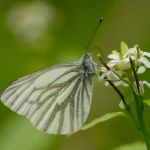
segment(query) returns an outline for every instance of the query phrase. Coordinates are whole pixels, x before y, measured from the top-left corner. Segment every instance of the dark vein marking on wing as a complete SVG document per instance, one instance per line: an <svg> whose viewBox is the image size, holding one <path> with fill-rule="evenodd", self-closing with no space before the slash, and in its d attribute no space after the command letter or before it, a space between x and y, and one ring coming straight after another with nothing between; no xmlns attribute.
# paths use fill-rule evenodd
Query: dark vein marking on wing
<svg viewBox="0 0 150 150"><path fill-rule="evenodd" d="M40 75L48 72L49 71L53 70L54 69L66 67L71 67L75 66L73 67L77 66L78 68L79 64L71 63L65 63L67 64L60 65L56 65L52 67L44 69L41 70L33 73L20 78L12 82L14 83L18 83L18 81L21 82L26 80L27 79L31 79L31 77L36 78L40 76Z"/></svg>
<svg viewBox="0 0 150 150"><path fill-rule="evenodd" d="M74 65L77 67L66 71L62 74L59 76L44 89L39 88L33 89L32 90L16 108L15 106L15 111L18 112L22 107L25 103L32 104L28 109L25 114L21 114L26 116L27 118L32 119L33 115L37 112L43 107L45 103L48 103L44 109L41 113L39 113L38 119L35 124L35 126L38 126L42 119L54 103L59 95L64 92L69 85L75 80L77 80L77 82L67 98L63 101L61 105L56 104L55 107L53 111L47 119L46 123L44 123L43 131L47 131L49 128L55 117L60 110L60 117L58 129L58 133L61 133L64 121L64 113L67 105L70 103L70 128L71 132L73 132L75 128L74 124L75 125L74 121L75 117L75 113L76 113L77 123L76 122L77 126L78 129L80 124L79 122L83 123L85 118L84 115L84 92L85 90L88 99L90 102L90 98L86 84L87 79L86 78L80 71L81 71L81 69L79 65ZM35 80L44 72L40 71L38 73L34 73L17 80L8 87L9 88L4 91L4 93L9 91L12 90L12 92L4 98L4 103L6 103L8 99L15 94L19 89L21 86L26 85L20 92L16 94L15 99L14 97L11 101L10 108L15 104L19 97L23 94L26 89L30 87ZM77 72L78 74L73 76L72 78L59 84L54 84L65 75L66 75L73 72ZM39 96L33 102L28 100L33 93L38 90L42 91L41 92ZM56 88L56 90L50 94L41 101L42 96L47 92L54 89ZM31 113L30 112L30 108L31 110L33 105L37 105L36 109ZM79 119L79 106L82 113L82 120ZM92 82L91 79L87 77L90 84L90 86ZM49 69L45 69L45 73L51 70L51 69L47 68ZM76 104L76 108L75 105L75 96L77 93ZM72 67L72 63L68 66ZM18 84L19 82L23 82L22 84ZM64 67L63 64L62 67ZM16 86L14 85L17 84Z"/></svg>
<svg viewBox="0 0 150 150"><path fill-rule="evenodd" d="M76 78L71 78L73 79L69 81L71 82L68 82L65 86L67 87L61 86L63 87L59 87L62 89L58 89L55 95L54 96L54 97L51 101L47 106L45 110L41 113L38 120L35 125L35 126L39 126L38 125L41 121L41 120L45 115L47 112L51 107L52 106L59 95L59 91L64 88L68 87L75 79ZM40 108L46 101L44 103L43 102L41 106L40 104L38 109L36 109L37 112ZM78 76L75 77L78 78L79 78L79 74ZM30 118L32 117L31 115ZM34 111L34 113L35 113L35 112ZM33 113L32 114L33 116Z"/></svg>
<svg viewBox="0 0 150 150"><path fill-rule="evenodd" d="M70 101L70 120L71 132L75 131L74 130L74 121L75 111L74 113L75 109L75 100L71 100L73 101ZM76 90L74 95L71 95L74 97L70 97L70 99L74 99L76 92Z"/></svg>
<svg viewBox="0 0 150 150"><path fill-rule="evenodd" d="M14 90L16 88L22 87L21 86L26 84L30 82L30 81L34 81L42 74L44 74L48 72L49 71L51 71L49 70L46 72L42 73L35 75L37 76L32 76L30 77L30 74L29 77L31 78L26 78L24 77L26 79L23 80L23 79L20 81L19 79L14 82L10 85L10 88L9 86L7 90L7 87L5 92L7 92L11 90ZM51 83L50 84L49 86L51 86L54 82L59 81L57 80L63 77L63 76L73 72L78 72L79 66L77 67L66 71L58 77ZM21 82L22 82L24 83L15 86L15 84L17 84ZM24 82L22 81L26 81L27 82Z"/></svg>
<svg viewBox="0 0 150 150"><path fill-rule="evenodd" d="M91 82L90 83L88 78L86 80L87 82L85 82L85 85L84 88L85 88L85 92L89 103L89 106L91 104L91 101L90 101L90 95L89 96L88 85L87 84L90 84L92 87ZM89 82L89 83L88 82ZM91 92L91 91L90 92Z"/></svg>
<svg viewBox="0 0 150 150"><path fill-rule="evenodd" d="M77 97L77 104L76 109L77 123L77 128L79 128L79 120L80 122L79 118L79 114L80 116L79 112L80 102L81 90L79 85L79 87Z"/></svg>
<svg viewBox="0 0 150 150"><path fill-rule="evenodd" d="M71 100L74 100L74 98L72 99L70 98L75 96L76 92L76 90L78 87L80 83L80 79L81 81L80 77L77 81L76 85L75 85L70 94L65 100L66 101L63 101L61 105L59 105L57 104L54 109L52 113L45 124L45 126L43 130L43 131L47 131L49 128L54 118L58 111L62 110L60 109L65 109L67 105Z"/></svg>
<svg viewBox="0 0 150 150"><path fill-rule="evenodd" d="M15 90L13 91L8 95L8 97L7 95L3 101L4 103L8 102L6 101L10 99L9 98L15 94L19 89L20 87L26 84L31 84L29 83L30 81L34 82L37 78L38 77L40 77L38 76L40 75L36 76L36 78L33 79L35 80L29 79L31 80L27 80L27 82L22 83L24 84L18 85L15 87L15 83L13 86L13 83L12 84L13 87L10 89L11 90ZM62 77L64 76L62 75L65 75L71 72L77 72L78 70L79 65L77 68L75 68L68 70L65 72L60 76L53 81L53 83L55 82ZM18 98L18 93L15 98L15 100L13 100L13 103L15 103L15 102ZM6 94L9 90L9 88L8 86L8 90L7 92L7 87L5 92ZM16 84L18 84L17 80L16 79ZM20 93L25 90L24 88ZM51 86L52 84L48 85ZM30 76L29 74L28 76Z"/></svg>
<svg viewBox="0 0 150 150"><path fill-rule="evenodd" d="M3 102L6 103L11 99L11 97L15 95L15 97L13 98L13 100L12 99L9 106L12 107L17 100L20 96L25 90L28 89L28 87L33 83L28 83L27 85L25 85L25 87L19 93L16 93L19 90L19 87L17 89L15 89L15 91L12 92L12 94L8 95ZM16 95L15 95L16 94Z"/></svg>
<svg viewBox="0 0 150 150"><path fill-rule="evenodd" d="M39 122L38 120L37 125L40 121L40 120L42 117L47 111L48 108L49 110L51 106L52 106L56 99L59 95L61 93L59 93L63 88L66 89L74 80L80 76L80 74L79 74L75 76L70 79L66 82L62 83L61 86L58 86L58 89L53 93L49 95L44 99L43 100L42 102L38 102L36 99L36 103L38 106L37 107L32 113L29 117L29 118L33 118L32 117L34 114L35 113L44 105L47 101L48 100L52 97L54 96L54 97L51 101L51 103L47 106L47 110L46 108L45 110L41 115L41 117L39 117ZM49 87L49 88L45 90L48 91L52 89L53 89L53 87ZM42 95L39 96L42 97ZM25 115L28 116L28 114ZM45 93L44 91L43 94Z"/></svg>
<svg viewBox="0 0 150 150"><path fill-rule="evenodd" d="M62 109L61 111L59 123L58 130L58 134L60 134L62 130L63 126L64 119L64 115L65 109Z"/></svg>
<svg viewBox="0 0 150 150"><path fill-rule="evenodd" d="M82 116L81 114L82 118L82 122L84 122L84 88L85 84L84 86L85 82L84 78L83 77L82 83L81 96L81 110Z"/></svg>

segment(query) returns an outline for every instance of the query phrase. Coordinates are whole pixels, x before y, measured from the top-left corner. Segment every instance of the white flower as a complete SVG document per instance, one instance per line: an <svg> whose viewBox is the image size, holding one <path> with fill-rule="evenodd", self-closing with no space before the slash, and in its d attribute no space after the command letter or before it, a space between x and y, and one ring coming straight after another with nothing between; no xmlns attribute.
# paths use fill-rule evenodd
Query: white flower
<svg viewBox="0 0 150 150"><path fill-rule="evenodd" d="M107 66L108 65L110 67L115 67L117 69L125 70L130 68L130 64L129 57L126 58L125 56L120 53L119 53L115 51L113 51L113 53L109 55L108 54L108 58L112 59L108 62Z"/></svg>
<svg viewBox="0 0 150 150"><path fill-rule="evenodd" d="M138 69L137 74L141 74L145 72L146 68L144 66L140 66Z"/></svg>
<svg viewBox="0 0 150 150"><path fill-rule="evenodd" d="M132 48L128 48L127 45L126 46L124 42L121 45L121 52L115 51L117 50L112 51L112 54L108 55L108 58L111 59L107 64L110 68L114 67L115 69L120 70L126 70L131 68L130 59L131 57L133 61L134 61L136 66L138 70L137 71L138 74L144 73L146 69L146 68L150 68L150 61L147 59L150 58L150 54L149 52L145 52L139 49L139 47L137 45Z"/></svg>
<svg viewBox="0 0 150 150"><path fill-rule="evenodd" d="M138 73L144 73L146 69L146 68L150 68L150 62L147 58L147 57L150 58L150 53L149 52L145 52L141 50L140 50L138 46L133 47L135 48L131 48L123 55L126 57L131 57L133 61L134 59L136 63L136 65L139 65Z"/></svg>
<svg viewBox="0 0 150 150"><path fill-rule="evenodd" d="M150 54L149 52L145 52L139 49L139 48L137 45L132 48L128 48L128 47L123 41L121 44L121 51L119 52L115 50L113 50L111 54L108 55L109 60L110 59L107 63L104 61L106 59L100 59L100 60L102 63L103 64L100 69L100 74L99 79L105 81L105 85L107 86L110 84L119 95L120 96L122 100L120 101L119 106L123 110L127 108L128 107L126 107L129 101L125 99L126 100L123 99L124 95L123 94L117 86L131 87L130 88L130 89L132 92L134 91L136 95L143 95L144 93L145 84L149 89L150 87L150 83L144 80L145 81L138 81L138 74L141 74L145 72L146 70L146 68L150 68L150 64L149 57L150 59ZM98 55L99 58L101 58L101 55ZM137 86L137 81L139 82Z"/></svg>
<svg viewBox="0 0 150 150"><path fill-rule="evenodd" d="M106 69L108 68L102 67L101 68L102 76L101 74L100 79L105 79L103 78L107 77L107 79L115 82L115 81L119 81L119 79L117 75L115 75L115 73L110 70Z"/></svg>
<svg viewBox="0 0 150 150"><path fill-rule="evenodd" d="M106 81L105 84L107 87L109 84L110 83L106 80L110 80L115 86L123 85L124 87L129 86L126 82L122 81L119 77L120 75L120 77L123 76L123 72L122 71L118 71L114 70L113 71L106 69L108 68L102 67L101 66L101 71L102 73L100 77L98 78L101 80L105 80ZM128 80L126 77L126 81Z"/></svg>
<svg viewBox="0 0 150 150"><path fill-rule="evenodd" d="M133 86L135 89L135 91L137 91L136 89L135 83L131 83L136 79L131 79L132 77L133 67L135 67L135 72L136 70L137 74L141 74L145 72L146 68L150 68L150 61L147 59L150 58L150 54L149 52L145 52L139 49L139 48L137 45L132 48L128 48L128 46L123 42L122 41L120 48L121 46L121 51L119 52L115 50L113 50L111 54L108 55L108 58L111 60L107 62L109 63L103 62L104 66L102 66L100 71L101 77L100 75L99 79L107 81L105 83L105 85L109 85L109 84L108 80L112 82L115 86L119 86L121 85L125 87L133 85ZM143 85L147 83L144 81L140 81L140 93L143 93L144 91ZM131 66L131 60L129 59L132 59L134 66ZM148 84L147 85L148 87Z"/></svg>

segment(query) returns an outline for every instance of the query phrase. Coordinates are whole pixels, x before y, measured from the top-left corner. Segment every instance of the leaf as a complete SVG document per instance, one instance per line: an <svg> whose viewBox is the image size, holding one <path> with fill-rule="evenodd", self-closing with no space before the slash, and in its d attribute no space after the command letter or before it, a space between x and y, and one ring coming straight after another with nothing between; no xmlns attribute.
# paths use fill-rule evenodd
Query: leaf
<svg viewBox="0 0 150 150"><path fill-rule="evenodd" d="M150 106L150 99L146 100L143 100L143 101L146 105Z"/></svg>
<svg viewBox="0 0 150 150"><path fill-rule="evenodd" d="M120 55L120 53L116 50L112 50L112 54L115 54Z"/></svg>
<svg viewBox="0 0 150 150"><path fill-rule="evenodd" d="M108 113L100 117L95 119L89 123L85 124L80 130L85 130L94 126L98 124L99 123L103 122L116 117L124 117L127 115L122 111L120 112L118 112Z"/></svg>
<svg viewBox="0 0 150 150"><path fill-rule="evenodd" d="M141 142L135 142L135 143L123 145L119 147L114 149L115 150L146 150L146 146L145 143Z"/></svg>
<svg viewBox="0 0 150 150"><path fill-rule="evenodd" d="M120 49L121 47L121 54L125 54L129 48L125 42L121 42Z"/></svg>

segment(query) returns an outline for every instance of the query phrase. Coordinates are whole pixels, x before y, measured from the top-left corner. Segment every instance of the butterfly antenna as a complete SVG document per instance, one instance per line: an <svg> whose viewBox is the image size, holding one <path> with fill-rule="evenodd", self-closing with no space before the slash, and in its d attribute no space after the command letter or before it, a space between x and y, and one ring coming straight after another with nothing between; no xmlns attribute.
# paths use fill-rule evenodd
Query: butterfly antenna
<svg viewBox="0 0 150 150"><path fill-rule="evenodd" d="M84 53L87 54L88 52L86 49Z"/></svg>
<svg viewBox="0 0 150 150"><path fill-rule="evenodd" d="M101 24L103 20L103 18L100 18L99 22L93 33L93 34L90 39L86 48L85 54L86 53L90 46L90 44L91 44L94 37L97 31Z"/></svg>

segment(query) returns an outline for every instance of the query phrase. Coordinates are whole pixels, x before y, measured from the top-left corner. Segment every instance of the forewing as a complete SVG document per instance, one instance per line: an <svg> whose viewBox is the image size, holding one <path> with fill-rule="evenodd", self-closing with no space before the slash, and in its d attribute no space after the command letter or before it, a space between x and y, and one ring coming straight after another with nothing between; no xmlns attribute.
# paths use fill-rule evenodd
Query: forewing
<svg viewBox="0 0 150 150"><path fill-rule="evenodd" d="M89 113L91 103L92 91L92 82L90 78L86 76L82 73L80 63L69 63L71 64L66 64L43 70L24 77L19 79L15 81L6 88L1 96L1 101L12 110L16 112L21 115L25 116L30 119L33 125L40 130L52 134L69 134L78 130L86 120Z"/></svg>

